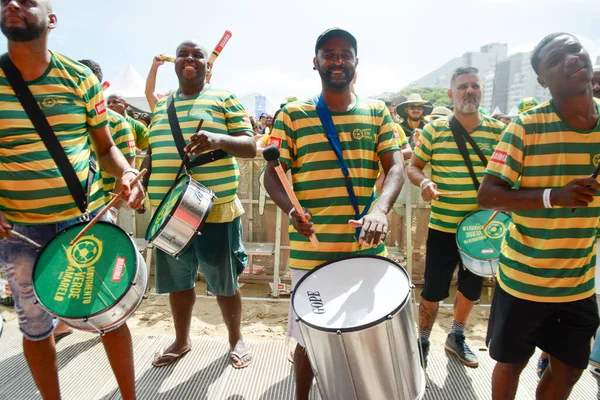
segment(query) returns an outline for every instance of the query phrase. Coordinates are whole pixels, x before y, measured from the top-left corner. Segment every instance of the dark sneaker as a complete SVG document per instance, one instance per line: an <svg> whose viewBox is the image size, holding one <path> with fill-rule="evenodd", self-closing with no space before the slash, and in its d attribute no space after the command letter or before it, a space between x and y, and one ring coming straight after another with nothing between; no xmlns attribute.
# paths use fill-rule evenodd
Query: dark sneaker
<svg viewBox="0 0 600 400"><path fill-rule="evenodd" d="M549 359L540 359L542 358L538 359L537 367L537 371L536 371L538 378L542 379L541 378L544 372L548 366L549 364Z"/></svg>
<svg viewBox="0 0 600 400"><path fill-rule="evenodd" d="M423 338L419 338L417 341L417 345L421 362L422 367L425 369L427 368L427 359L430 347L430 343L428 339Z"/></svg>
<svg viewBox="0 0 600 400"><path fill-rule="evenodd" d="M452 333L450 333L447 338L445 345L445 349L450 352L456 355L461 363L470 367L476 368L479 365L477 356L474 354L465 342L465 336Z"/></svg>
<svg viewBox="0 0 600 400"><path fill-rule="evenodd" d="M600 367L597 366L596 363L592 364L591 362L590 365L588 367L589 371L593 374L599 377L600 377Z"/></svg>

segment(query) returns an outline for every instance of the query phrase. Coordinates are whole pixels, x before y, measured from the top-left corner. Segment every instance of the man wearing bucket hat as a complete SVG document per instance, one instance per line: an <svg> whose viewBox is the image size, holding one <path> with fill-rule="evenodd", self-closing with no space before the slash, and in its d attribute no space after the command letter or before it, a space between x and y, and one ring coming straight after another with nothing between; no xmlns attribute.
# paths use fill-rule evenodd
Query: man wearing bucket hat
<svg viewBox="0 0 600 400"><path fill-rule="evenodd" d="M464 331L472 308L481 295L483 279L463 266L457 244L456 236L458 225L467 215L477 210L477 190L485 168L484 160L491 156L504 128L503 124L479 112L479 105L482 97L481 80L477 69L472 67L461 67L453 72L448 96L454 105L454 114L449 117L442 117L426 125L416 146L408 171L409 178L413 184L420 187L423 199L431 202L431 212L427 242L425 282L419 307L419 345L425 366L429 349L429 337L439 309L439 302L448 297L451 280L458 264L458 288L455 301L454 320L445 345L446 350L456 355L463 364L472 367L478 367L478 359L466 343ZM427 163L432 164L432 179L427 178L423 171ZM458 197L451 197L439 191L459 193Z"/></svg>
<svg viewBox="0 0 600 400"><path fill-rule="evenodd" d="M452 114L451 110L445 107L435 107L431 113L431 114L425 116L424 118L425 122L429 123L430 122L443 117L447 117Z"/></svg>
<svg viewBox="0 0 600 400"><path fill-rule="evenodd" d="M322 81L322 93L311 100L284 105L276 121L273 134L279 143L281 167L285 170L291 170L295 193L308 218L297 212L288 198L271 161L266 168L265 186L273 201L290 216L290 266L293 285L318 265L358 253L385 256L387 252L384 242L387 232L387 214L392 208L403 182L403 162L393 131L393 122L383 101L364 99L351 92L350 85L355 75L357 42L354 36L345 30L333 28L321 33L316 42L313 69L318 71ZM313 377L313 373L291 305L287 333L299 342L294 354L297 399L308 399ZM380 162L387 176L378 199L374 203L373 187L378 174ZM347 177L339 166L343 160L354 167ZM326 136L321 118L333 125L335 132L330 129ZM319 242L317 249L312 246L309 237L316 232ZM341 160L335 150L341 145L344 154ZM351 188L358 203L351 200ZM349 180L354 186L345 185ZM363 212L357 216L357 209Z"/></svg>
<svg viewBox="0 0 600 400"><path fill-rule="evenodd" d="M406 136L409 140L410 145L414 150L414 145L417 139L415 139L415 134L418 135L425 125L424 116L429 115L433 109L433 107L431 103L425 100L417 93L414 93L408 96L407 100L400 104L396 108L397 113L403 120L401 126L404 130Z"/></svg>
<svg viewBox="0 0 600 400"><path fill-rule="evenodd" d="M594 172L600 158L600 101L593 98L592 66L589 54L575 36L564 33L553 33L542 39L532 52L531 64L538 77L539 84L550 91L552 99L516 117L507 128L490 161L478 195L479 204L485 208L511 212L512 222L501 248L497 278L486 340L491 357L497 361L492 378L492 391L496 399L511 399L515 397L521 372L537 347L549 353L550 361L537 386L536 395L539 399L566 399L589 361L591 340L600 322L595 290L596 246L600 216L600 185Z"/></svg>

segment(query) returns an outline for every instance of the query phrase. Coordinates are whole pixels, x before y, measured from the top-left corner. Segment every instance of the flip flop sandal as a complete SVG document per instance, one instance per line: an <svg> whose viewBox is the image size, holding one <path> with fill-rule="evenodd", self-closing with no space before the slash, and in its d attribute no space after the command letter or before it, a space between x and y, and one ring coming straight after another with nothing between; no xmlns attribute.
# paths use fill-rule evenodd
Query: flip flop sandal
<svg viewBox="0 0 600 400"><path fill-rule="evenodd" d="M152 364L155 367L161 367L169 365L173 363L191 351L190 347L179 354L173 353L164 353L162 354L156 353L155 358ZM167 360L160 362L159 360L165 358L167 358Z"/></svg>
<svg viewBox="0 0 600 400"><path fill-rule="evenodd" d="M252 358L247 359L249 355L250 357L250 351L248 351L240 355L240 354L235 351L230 351L229 356L230 354L230 358L231 364L235 369L241 369L245 368L249 365L252 360ZM234 357L235 357L243 364L239 365L234 362Z"/></svg>

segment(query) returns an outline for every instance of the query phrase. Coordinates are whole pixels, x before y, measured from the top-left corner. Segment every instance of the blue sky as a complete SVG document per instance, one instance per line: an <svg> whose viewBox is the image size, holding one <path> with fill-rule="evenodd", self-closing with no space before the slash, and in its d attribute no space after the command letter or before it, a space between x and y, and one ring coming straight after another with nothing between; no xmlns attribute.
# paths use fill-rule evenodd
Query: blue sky
<svg viewBox="0 0 600 400"><path fill-rule="evenodd" d="M357 92L367 95L399 90L405 85L455 57L491 42L508 43L510 53L529 50L546 34L555 31L566 31L578 35L593 56L600 54L600 9L596 0L557 0L403 1L358 1L306 0L302 2L230 0L226 1L102 0L93 2L86 0L54 0L54 6L59 25L50 35L50 48L73 58L92 58L102 65L106 80L112 80L130 64L145 78L154 55L159 53L172 54L183 39L194 38L205 44L210 51L227 28L234 35L215 64L213 85L234 91L239 97L257 91L267 96L273 104L278 104L287 96L307 97L319 91L320 85L317 72L312 70L315 40L322 31L335 25L349 30L357 37L359 58ZM178 85L171 63L160 68L157 88L165 91ZM0 51L6 51L6 39L0 35Z"/></svg>

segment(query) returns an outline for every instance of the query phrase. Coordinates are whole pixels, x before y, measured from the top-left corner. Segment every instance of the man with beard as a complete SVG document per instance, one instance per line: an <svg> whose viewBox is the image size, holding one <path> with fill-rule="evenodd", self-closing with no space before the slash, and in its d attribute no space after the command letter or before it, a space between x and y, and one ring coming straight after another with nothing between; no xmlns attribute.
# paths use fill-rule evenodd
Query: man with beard
<svg viewBox="0 0 600 400"><path fill-rule="evenodd" d="M56 350L53 332L56 322L37 302L32 290L33 267L37 256L37 249L12 237L10 231L18 232L43 245L52 239L57 232L80 221L82 213L71 195L66 182L40 136L27 116L6 76L6 71L0 67L0 84L3 95L0 99L0 146L3 156L0 162L0 234L0 260L12 291L23 337L23 351L34 380L43 399L60 399ZM91 138L101 167L105 172L120 180L131 208L139 208L144 198L141 184L130 185L136 174L113 143L107 124L107 115L101 85L89 69L79 63L47 49L49 31L56 27L57 19L49 0L28 1L4 0L0 4L0 27L8 42L8 56L23 78L52 128L62 148L71 161L83 187L87 187ZM128 326L124 324L100 337L103 343L123 399L135 399L134 365L131 338ZM97 173L88 193L87 211L93 213L105 203L100 177Z"/></svg>
<svg viewBox="0 0 600 400"><path fill-rule="evenodd" d="M151 166L151 175L149 181L149 195L152 206L158 206L174 182L182 161L172 131L167 111L170 105L174 106L183 138L188 145L184 149L193 164L196 155L220 149L227 154L222 158L190 168L193 179L214 191L217 197L202 229L202 235L194 239L189 248L176 259L157 249L156 254L156 288L158 293L168 293L175 326L175 341L152 363L156 367L167 366L192 349L189 334L193 308L196 298L195 283L201 265L209 291L215 294L229 333L230 357L233 368L244 368L251 362L251 355L241 336L241 296L238 286L238 278L246 266L247 255L243 246L241 218L244 210L237 196L239 169L235 157L253 158L257 152L250 121L246 112L234 94L215 88L205 82L207 61L210 53L201 45L194 41L186 40L179 45L176 51L175 70L180 86L173 94L160 100L155 107L150 134L150 149L143 165ZM201 129L196 132L200 120L204 120Z"/></svg>
<svg viewBox="0 0 600 400"><path fill-rule="evenodd" d="M591 175L600 159L600 101L593 98L591 61L588 53L574 36L562 32L547 35L532 52L531 63L541 85L550 91L552 99L517 117L507 128L490 161L478 195L478 202L483 207L512 213L512 221L502 246L486 341L492 358L497 361L492 378L493 399L514 399L520 374L537 346L550 355L550 363L540 379L536 393L538 399L566 399L588 363L591 340L599 324L599 320L594 281L597 230L600 220L600 183Z"/></svg>
<svg viewBox="0 0 600 400"><path fill-rule="evenodd" d="M424 286L419 307L419 347L425 367L430 346L429 337L439 309L439 302L449 296L449 287L455 270L460 261L456 240L457 226L466 215L477 210L477 187L475 178L479 181L483 176L485 165L470 144L465 145L476 177L471 178L471 174L458 147L450 125L450 117L460 123L487 159L491 156L504 128L504 124L478 112L482 95L481 80L477 69L472 67L460 67L453 72L448 96L454 105L454 114L434 121L425 126L415 147L408 171L409 180L421 189L421 196L426 201L431 201L431 212L428 235ZM464 328L475 302L481 297L483 279L459 265L458 278L458 291L455 299L454 320L445 344L446 350L456 355L463 364L472 367L478 367L478 359L465 342ZM461 191L462 197L448 197L440 195L438 191ZM427 178L422 171L428 162L432 164L432 180Z"/></svg>
<svg viewBox="0 0 600 400"><path fill-rule="evenodd" d="M351 172L349 178L352 182L357 201L356 207L350 199L348 186L317 112L314 100L290 103L283 107L276 121L272 136L280 145L280 162L284 170L291 170L295 193L304 210L309 216L306 220L294 209L281 184L272 163L268 163L265 176L265 186L272 199L291 219L289 231L290 239L290 266L293 286L307 273L322 263L357 254L388 255L384 243L388 229L386 214L390 211L399 193L403 180L403 161L393 131L393 122L384 103L380 101L361 98L350 91L350 85L355 75L357 46L357 41L349 32L333 27L320 35L316 43L313 69L318 71L322 82L322 92L317 101L329 109L346 161ZM294 355L294 364L296 376L296 394L298 399L308 399L313 377L313 373L291 305L288 321L288 334L298 342ZM373 187L378 174L380 162L386 175L382 191L372 207ZM320 240L318 248L312 246L309 238L315 232ZM363 226L358 235L356 229Z"/></svg>
<svg viewBox="0 0 600 400"><path fill-rule="evenodd" d="M126 99L122 95L116 94L110 94L107 99L107 107L111 110L123 116L129 124L134 137L136 147L141 151L145 150L148 146L148 140L149 132L146 126L133 118L126 113L129 106Z"/></svg>
<svg viewBox="0 0 600 400"><path fill-rule="evenodd" d="M432 104L422 99L420 95L416 93L409 95L408 99L397 106L396 109L397 113L403 120L400 125L409 141L410 146L414 149L415 145L419 138L420 133L426 124L424 117L432 112L433 108Z"/></svg>

